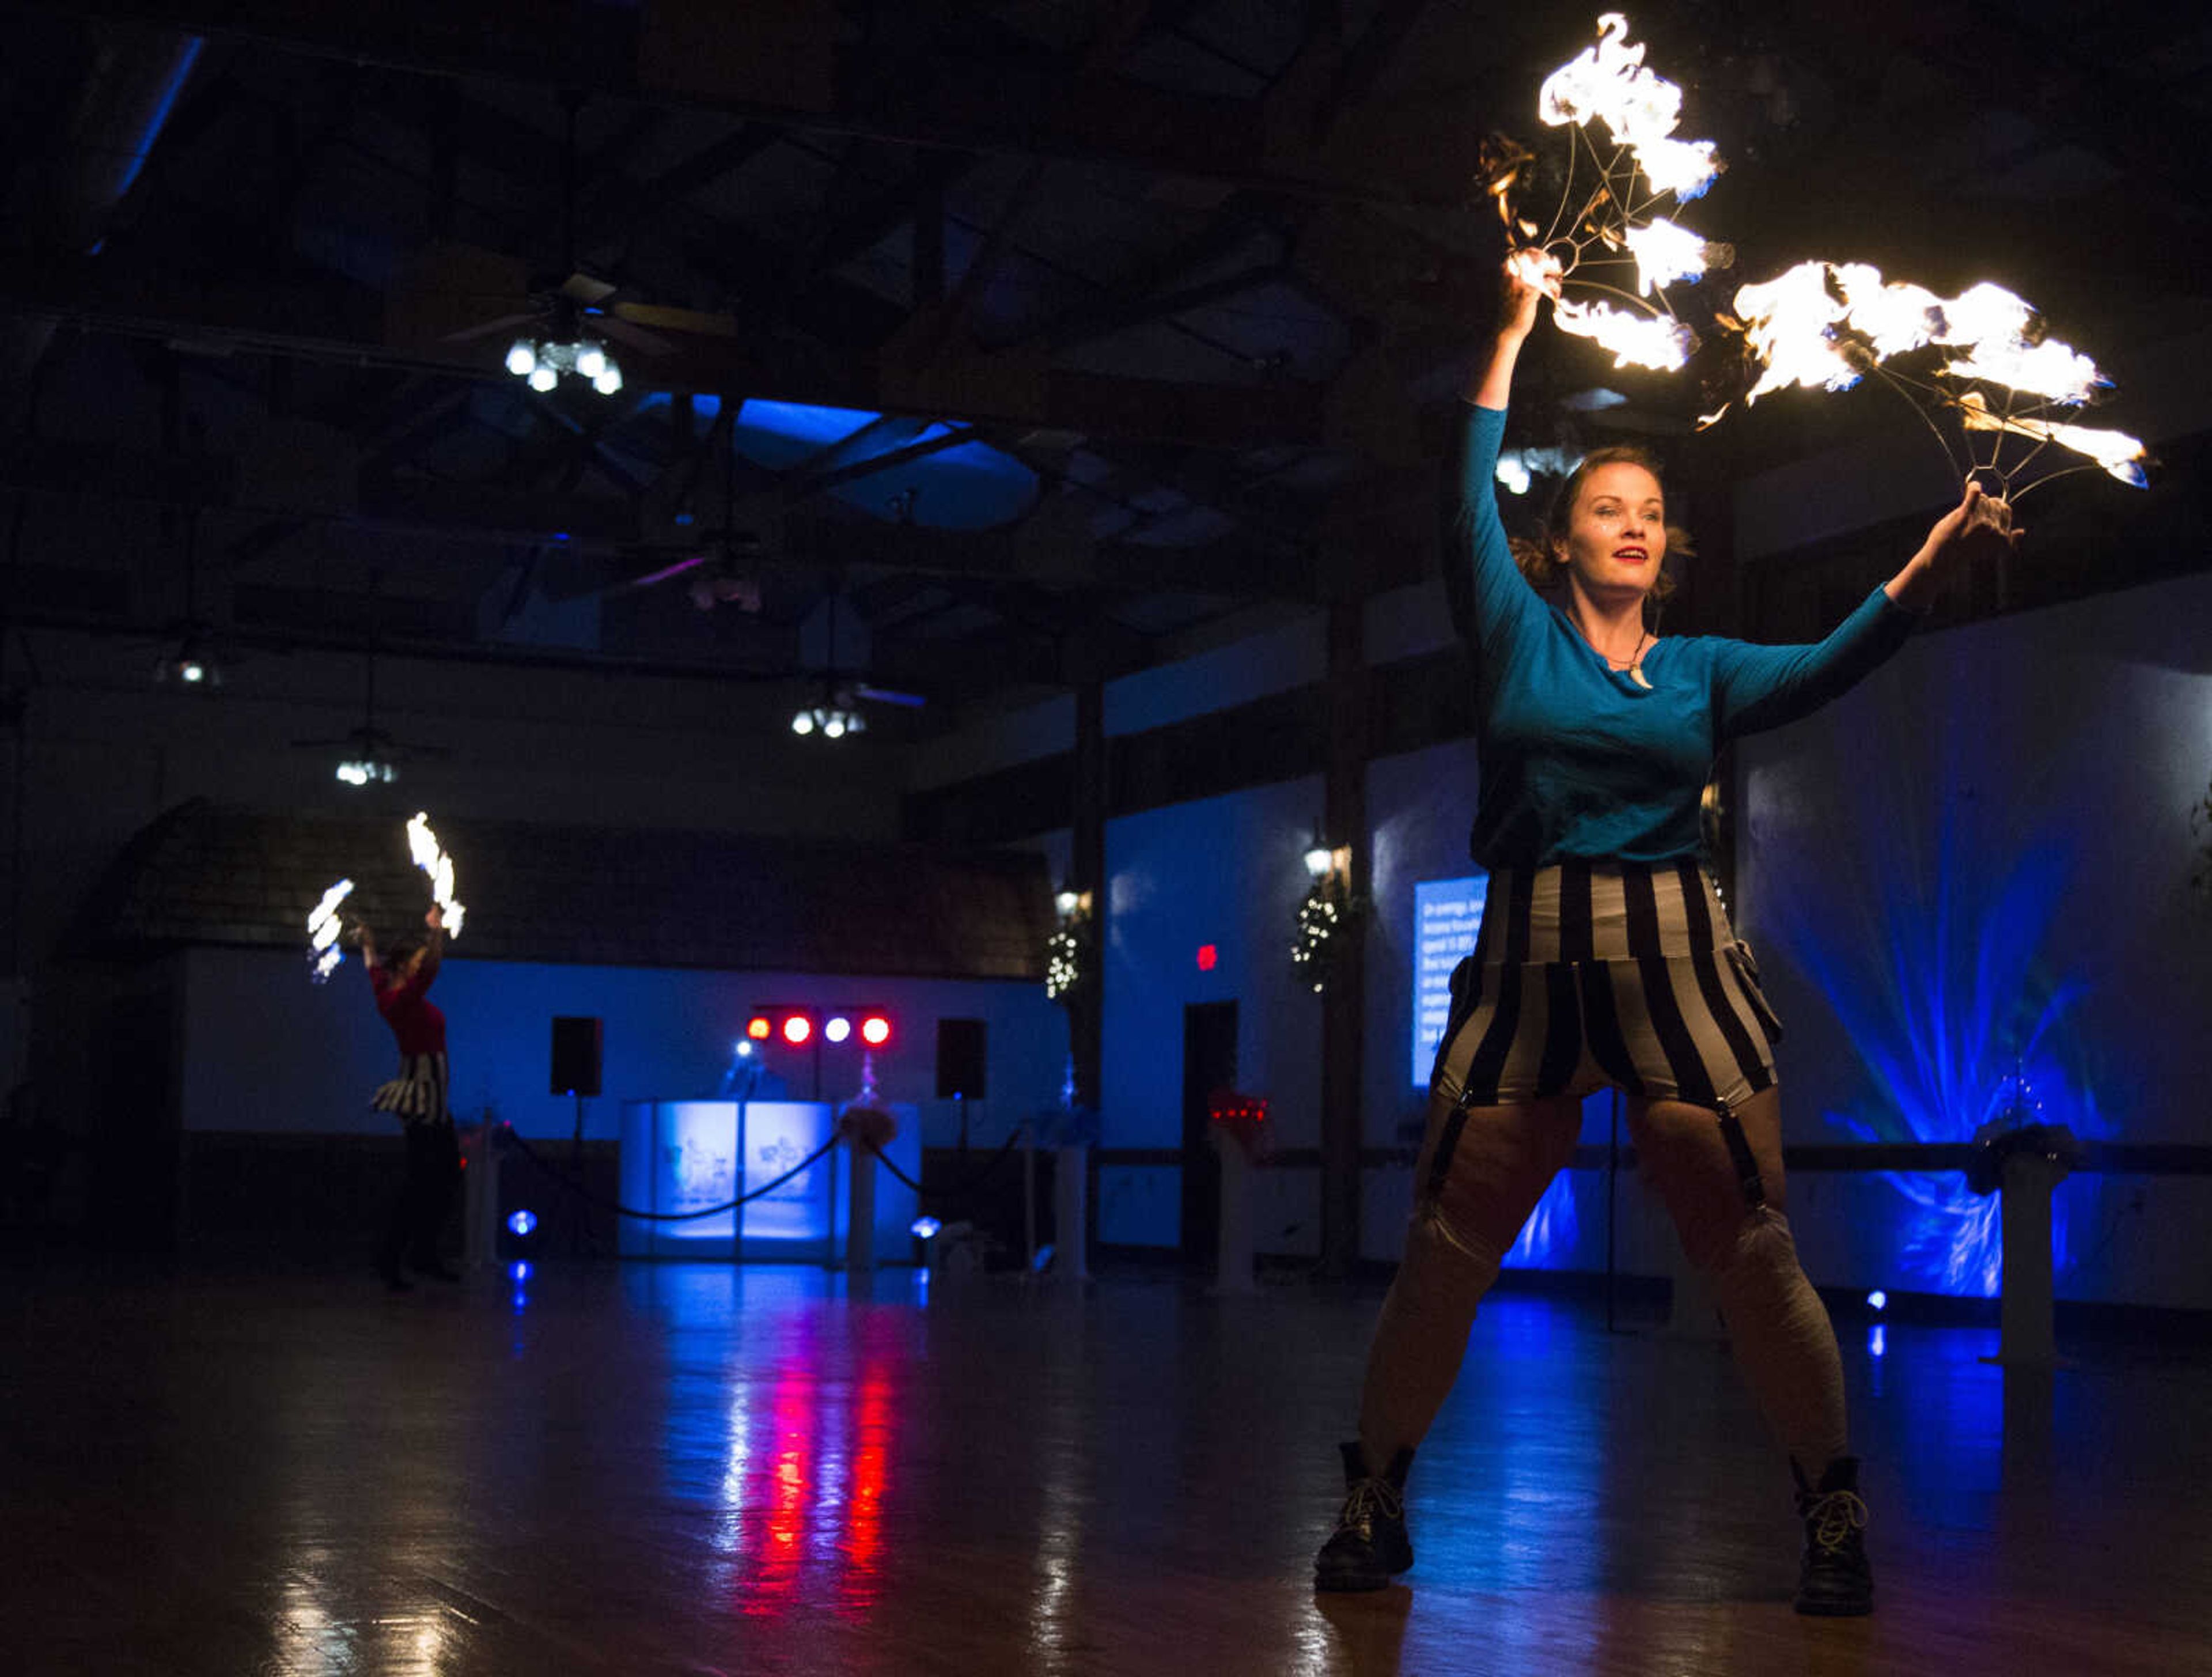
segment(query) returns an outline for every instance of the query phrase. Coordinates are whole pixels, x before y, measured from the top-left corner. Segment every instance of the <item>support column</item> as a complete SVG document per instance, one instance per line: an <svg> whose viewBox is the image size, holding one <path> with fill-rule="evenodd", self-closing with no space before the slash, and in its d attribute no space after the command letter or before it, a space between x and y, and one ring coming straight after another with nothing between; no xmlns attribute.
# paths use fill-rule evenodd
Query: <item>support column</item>
<svg viewBox="0 0 2212 1677"><path fill-rule="evenodd" d="M1105 852L1105 830L1109 789L1107 741L1103 726L1103 681L1093 677L1077 684L1071 857L1069 886L1090 896L1093 957L1090 981L1073 993L1068 1012L1075 1102L1079 1108L1094 1112L1099 1109L1102 1055L1103 969L1107 914Z"/></svg>
<svg viewBox="0 0 2212 1677"><path fill-rule="evenodd" d="M1363 1136L1364 916L1351 915L1335 934L1346 943L1333 960L1322 1000L1321 1274L1336 1279L1349 1275L1359 1255L1363 1186L1359 1157ZM1364 608L1354 598L1331 604L1328 628L1328 738L1323 817L1327 842L1348 856L1344 884L1354 898L1367 892L1370 855L1365 790L1369 736L1369 680L1364 650Z"/></svg>

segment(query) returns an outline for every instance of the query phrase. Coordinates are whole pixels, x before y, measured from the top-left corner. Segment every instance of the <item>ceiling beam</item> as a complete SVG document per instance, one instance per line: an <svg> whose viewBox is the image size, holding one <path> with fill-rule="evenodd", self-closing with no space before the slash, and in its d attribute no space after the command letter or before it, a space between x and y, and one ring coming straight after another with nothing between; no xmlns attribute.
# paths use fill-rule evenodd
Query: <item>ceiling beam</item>
<svg viewBox="0 0 2212 1677"><path fill-rule="evenodd" d="M955 354L927 362L852 352L841 369L826 353L769 358L743 340L653 326L672 353L623 357L628 390L721 391L786 401L1230 449L1322 441L1323 393L1315 386L1270 386L1263 401L1242 386L1184 384L1050 368L1036 356ZM167 269L131 271L111 262L25 252L0 262L0 305L94 330L169 341L183 337L211 348L247 348L344 364L377 364L496 382L508 378L500 364L505 345L493 337L453 343L433 325L386 337L380 297L326 280L312 286L227 279L198 280ZM471 300L456 297L450 305L465 313Z"/></svg>
<svg viewBox="0 0 2212 1677"><path fill-rule="evenodd" d="M1255 120L1250 101L1188 94L1113 76L1079 73L1044 50L975 55L965 39L917 64L908 29L887 46L846 39L844 9L830 0L763 0L738 8L720 0L668 0L628 13L605 7L521 7L482 0L94 0L96 13L310 56L378 64L416 73L507 82L721 112L775 126L969 151L1125 166L1299 196L1455 207L1464 204L1484 124L1461 112L1424 148L1343 160Z"/></svg>
<svg viewBox="0 0 2212 1677"><path fill-rule="evenodd" d="M696 550L698 542L650 543L636 507L623 499L505 483L371 477L360 483L349 505L332 507L325 490L305 492L291 501L265 487L249 501L240 495L237 461L204 454L155 454L26 438L0 457L0 488L44 499L231 510L296 525L348 526L488 544L543 544L591 552L654 553L647 569L671 552ZM1016 529L949 531L794 508L786 514L771 566L805 571L862 568L1008 582L1048 577L1054 584L1107 586L1126 592L1169 589L1243 598L1310 598L1316 586L1312 556L1276 543L1231 538L1190 549L1115 543L1052 550Z"/></svg>

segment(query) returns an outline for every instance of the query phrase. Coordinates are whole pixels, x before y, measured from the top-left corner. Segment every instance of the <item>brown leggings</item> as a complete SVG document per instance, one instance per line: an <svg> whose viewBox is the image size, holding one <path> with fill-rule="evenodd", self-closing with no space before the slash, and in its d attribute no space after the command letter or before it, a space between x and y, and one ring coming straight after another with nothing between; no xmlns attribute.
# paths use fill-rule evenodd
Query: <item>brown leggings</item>
<svg viewBox="0 0 2212 1677"><path fill-rule="evenodd" d="M1749 1160L1734 1154L1716 1111L1677 1101L1630 1099L1628 1125L1643 1170L1665 1202L1690 1261L1711 1283L1729 1328L1735 1357L1771 1429L1813 1482L1846 1447L1845 1407L1838 1349L1826 1311L1802 1270L1786 1219L1778 1088L1769 1087L1734 1109ZM1578 1135L1579 1101L1563 1097L1514 1105L1471 1108L1455 1127L1449 1097L1432 1097L1426 1136L1416 1169L1416 1202L1404 1257L1382 1309L1368 1360L1359 1423L1361 1443L1371 1467L1420 1443L1455 1380L1478 1304L1552 1178L1569 1162ZM1754 1205L1745 1182L1744 1164L1755 1164L1762 1204ZM1449 1134L1451 1150L1439 1181L1435 1157Z"/></svg>

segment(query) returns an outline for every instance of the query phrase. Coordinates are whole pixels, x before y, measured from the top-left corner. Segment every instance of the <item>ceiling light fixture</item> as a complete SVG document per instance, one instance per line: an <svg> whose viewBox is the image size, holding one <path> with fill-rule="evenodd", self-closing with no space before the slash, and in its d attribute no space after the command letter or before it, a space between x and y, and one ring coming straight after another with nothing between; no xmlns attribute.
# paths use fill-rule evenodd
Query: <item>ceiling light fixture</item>
<svg viewBox="0 0 2212 1677"><path fill-rule="evenodd" d="M505 367L509 373L526 380L532 389L544 393L556 388L564 373L586 380L602 395L613 396L623 387L623 377L618 364L601 343L580 337L573 341L515 339L506 354Z"/></svg>
<svg viewBox="0 0 2212 1677"><path fill-rule="evenodd" d="M823 705L799 710L793 715L790 725L792 731L799 737L808 737L818 732L826 738L833 740L865 732L866 720L859 711L836 705Z"/></svg>

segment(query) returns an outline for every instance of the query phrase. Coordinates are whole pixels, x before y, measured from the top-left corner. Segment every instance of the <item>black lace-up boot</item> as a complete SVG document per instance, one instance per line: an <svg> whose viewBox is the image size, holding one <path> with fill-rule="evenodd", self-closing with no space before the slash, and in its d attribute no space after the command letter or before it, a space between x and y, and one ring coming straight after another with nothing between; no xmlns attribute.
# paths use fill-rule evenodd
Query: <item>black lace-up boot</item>
<svg viewBox="0 0 2212 1677"><path fill-rule="evenodd" d="M1797 1510L1805 1524L1805 1543L1795 1608L1801 1615L1856 1616L1872 1613L1873 1581L1863 1538L1869 1511L1857 1492L1858 1459L1845 1455L1835 1459L1826 1467L1816 1488L1809 1485L1801 1467L1791 1461Z"/></svg>
<svg viewBox="0 0 2212 1677"><path fill-rule="evenodd" d="M1347 1493L1334 1530L1316 1556L1315 1588L1322 1591L1359 1591L1380 1589L1413 1565L1413 1557L1404 1516L1403 1492L1413 1451L1401 1449L1382 1474L1370 1473L1359 1443L1340 1444Z"/></svg>

